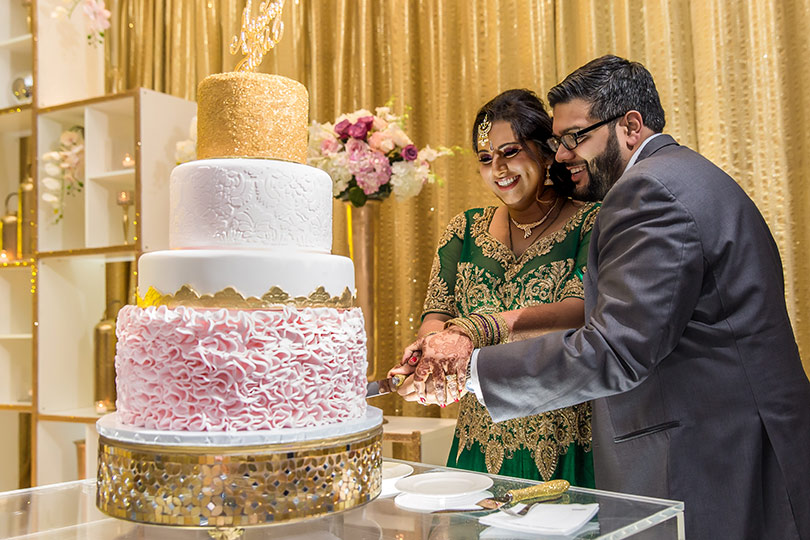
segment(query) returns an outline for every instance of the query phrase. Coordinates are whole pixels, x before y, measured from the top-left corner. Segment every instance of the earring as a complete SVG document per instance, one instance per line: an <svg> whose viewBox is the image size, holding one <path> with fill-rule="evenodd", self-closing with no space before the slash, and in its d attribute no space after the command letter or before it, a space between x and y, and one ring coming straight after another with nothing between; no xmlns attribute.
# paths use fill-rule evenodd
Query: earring
<svg viewBox="0 0 810 540"><path fill-rule="evenodd" d="M550 171L550 166L547 166L546 169L545 181L545 185L553 185L553 182L551 178Z"/></svg>

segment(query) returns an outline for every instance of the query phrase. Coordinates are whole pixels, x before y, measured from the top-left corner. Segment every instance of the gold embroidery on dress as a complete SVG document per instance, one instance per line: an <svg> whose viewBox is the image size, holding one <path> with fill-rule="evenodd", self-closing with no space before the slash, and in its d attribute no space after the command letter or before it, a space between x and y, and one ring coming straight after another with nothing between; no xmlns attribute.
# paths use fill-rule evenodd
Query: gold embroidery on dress
<svg viewBox="0 0 810 540"><path fill-rule="evenodd" d="M504 459L511 459L515 451L525 447L530 450L534 461L543 480L549 480L556 469L560 456L566 454L571 444L577 444L587 451L591 450L591 409L590 402L528 417L520 418L498 423L493 423L489 414L474 396L468 394L462 398L456 430L459 441L456 459L458 459L463 449L470 450L473 443L478 443L485 457L487 471L492 474L497 474L501 469Z"/></svg>
<svg viewBox="0 0 810 540"><path fill-rule="evenodd" d="M568 277L573 271L575 262L571 259L553 261L547 265L516 279L522 284L516 304L522 307L544 303L559 302L563 297L561 293Z"/></svg>
<svg viewBox="0 0 810 540"><path fill-rule="evenodd" d="M588 225L589 231L592 227L599 209L588 213L598 203L585 203L562 227L550 235L540 238L527 249L517 260L517 264L508 269L513 276L519 274L524 265L536 257L545 255L550 252L554 245L565 240L568 234L578 227ZM484 255L497 261L505 266L516 260L513 252L488 232L497 207L490 206L483 209L483 213L477 213L473 215L473 221L470 228L470 234ZM583 236L584 232L580 229L580 240ZM512 279L508 275L505 279Z"/></svg>
<svg viewBox="0 0 810 540"><path fill-rule="evenodd" d="M572 259L553 261L520 275L520 271L533 259L547 254L558 242L563 242L570 233L585 222L594 223L590 211L595 204L586 204L576 212L561 229L537 241L517 260L507 247L489 234L489 227L496 207L489 207L473 214L470 234L484 255L500 263L505 270L504 279L472 263L458 264L455 292L457 311L462 314L493 310L500 311L558 301L569 296L582 296L582 280L572 276L576 268L576 261ZM493 423L488 413L473 396L462 397L455 434L459 440L457 461L464 449L469 450L476 441L483 453L488 473L499 473L505 459L511 459L515 451L524 448L529 450L542 478L547 481L552 477L561 456L567 453L570 446L575 443L589 452L591 447L591 405L587 403L501 423Z"/></svg>
<svg viewBox="0 0 810 540"><path fill-rule="evenodd" d="M450 293L448 283L440 276L441 264L439 250L448 244L455 237L463 242L466 225L466 217L464 213L460 213L451 220L439 240L436 253L433 260L422 316L429 312L440 312L453 316L457 315L454 299Z"/></svg>
<svg viewBox="0 0 810 540"><path fill-rule="evenodd" d="M455 298L458 312L468 314L474 311L485 311L482 306L495 306L497 311L502 311L506 309L504 305L492 291L498 289L498 282L502 281L474 263L458 263Z"/></svg>
<svg viewBox="0 0 810 540"><path fill-rule="evenodd" d="M583 299L584 297L584 289L583 282L578 278L573 278L567 282L561 292L560 297L562 299L573 297Z"/></svg>
<svg viewBox="0 0 810 540"><path fill-rule="evenodd" d="M594 225L596 218L600 211L601 207L597 208L586 216L584 221L580 230L580 239L582 239L587 233L591 231ZM596 203L589 203L585 208L590 208L596 205Z"/></svg>
<svg viewBox="0 0 810 540"><path fill-rule="evenodd" d="M584 205L566 222L564 226L548 236L540 238L525 251L518 260L516 265L510 269L514 275L519 274L525 264L537 257L543 256L549 253L557 243L563 242L567 237L570 232L581 226L588 210L593 207L595 203L589 203Z"/></svg>
<svg viewBox="0 0 810 540"><path fill-rule="evenodd" d="M484 256L492 259L500 263L504 266L515 260L513 252L506 246L489 233L489 228L497 207L490 206L483 209L483 213L474 213L473 220L470 229L471 236L474 240L476 246L480 248Z"/></svg>
<svg viewBox="0 0 810 540"><path fill-rule="evenodd" d="M463 241L466 227L466 217L464 213L460 213L451 220L441 237L438 244L437 250L445 246L454 236Z"/></svg>
<svg viewBox="0 0 810 540"><path fill-rule="evenodd" d="M456 305L453 297L449 292L449 287L445 281L439 274L441 268L440 261L440 257L437 251L432 264L427 293L423 306L423 312L422 316L429 312L438 312L445 313L452 316L456 316Z"/></svg>

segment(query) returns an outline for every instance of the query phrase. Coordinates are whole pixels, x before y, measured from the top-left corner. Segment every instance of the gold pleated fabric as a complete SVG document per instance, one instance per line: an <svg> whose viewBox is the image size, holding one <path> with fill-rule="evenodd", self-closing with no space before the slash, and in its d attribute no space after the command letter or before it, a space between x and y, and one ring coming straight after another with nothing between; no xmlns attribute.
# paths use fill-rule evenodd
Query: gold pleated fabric
<svg viewBox="0 0 810 540"><path fill-rule="evenodd" d="M810 272L810 113L810 0L689 2L682 0L358 0L287 0L283 17L285 29L281 43L266 56L260 71L288 76L304 83L310 91L310 118L330 122L340 113L379 106L393 96L397 113L410 106L407 130L418 146L469 146L471 120L481 104L507 88L531 88L544 98L547 90L572 70L601 54L613 53L644 63L653 73L667 113L667 133L701 153L729 172L756 202L771 227L784 261L788 307L806 367L810 373L810 281L806 277ZM435 244L450 218L465 208L497 203L478 176L474 158L470 152L436 161L436 170L445 180L445 186L427 186L418 198L403 202L388 200L382 204L377 235L375 286L376 359L382 371L394 364L417 330ZM238 32L243 0L117 0L108 48L112 89L143 86L192 99L197 82L210 73L232 69L239 59L228 54L229 39ZM441 410L406 404L393 397L376 400L389 414L456 416L456 407ZM334 253L348 255L344 206L335 202Z"/></svg>

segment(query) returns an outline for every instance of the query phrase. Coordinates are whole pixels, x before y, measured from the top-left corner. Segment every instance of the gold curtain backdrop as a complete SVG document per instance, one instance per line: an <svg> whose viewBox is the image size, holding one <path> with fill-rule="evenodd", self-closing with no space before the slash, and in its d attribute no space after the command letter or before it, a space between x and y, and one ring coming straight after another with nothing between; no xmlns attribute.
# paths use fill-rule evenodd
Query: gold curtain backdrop
<svg viewBox="0 0 810 540"><path fill-rule="evenodd" d="M714 0L699 2L680 0L338 0L287 0L284 11L285 34L280 44L267 55L259 70L288 76L304 83L310 91L310 119L330 122L340 113L379 106L393 96L397 113L410 106L407 130L418 146L469 146L471 120L480 106L501 91L515 87L533 88L545 101L545 92L572 70L598 55L612 53L645 63L655 77L667 115L667 132L727 170L754 199L770 226L783 256L788 306L806 369L810 373L810 280L801 277L810 274L810 183L810 91L810 0ZM239 59L228 52L231 37L238 32L244 0L118 0L113 3L113 24L107 44L110 91L143 86L194 100L196 84L209 73L231 70ZM395 363L416 332L436 242L448 221L463 209L497 202L480 180L472 152L438 160L435 167L445 186L427 186L419 197L401 203L392 198L382 203L377 231L375 287L376 359L382 370ZM456 416L456 408L425 408L390 397L377 399L388 414ZM336 201L333 252L347 256L346 210Z"/></svg>

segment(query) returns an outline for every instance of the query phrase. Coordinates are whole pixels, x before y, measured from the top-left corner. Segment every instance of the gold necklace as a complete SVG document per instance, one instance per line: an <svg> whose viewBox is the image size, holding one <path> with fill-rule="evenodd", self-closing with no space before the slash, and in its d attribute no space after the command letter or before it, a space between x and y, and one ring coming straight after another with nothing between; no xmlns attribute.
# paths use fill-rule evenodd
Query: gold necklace
<svg viewBox="0 0 810 540"><path fill-rule="evenodd" d="M526 224L522 224L518 222L510 215L510 218L513 224L518 228L523 231L524 235L524 239L529 238L532 232L532 229L540 225L545 222L552 212L556 207L559 200L559 196L554 202L545 215L538 221Z"/></svg>

